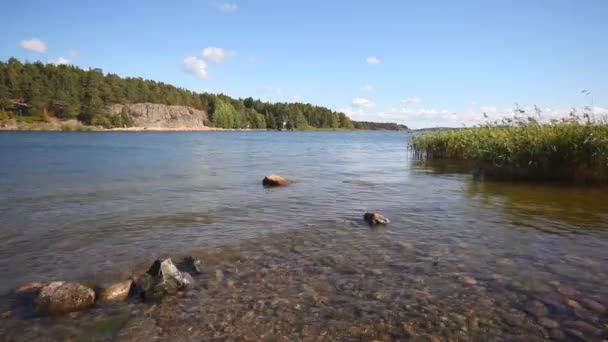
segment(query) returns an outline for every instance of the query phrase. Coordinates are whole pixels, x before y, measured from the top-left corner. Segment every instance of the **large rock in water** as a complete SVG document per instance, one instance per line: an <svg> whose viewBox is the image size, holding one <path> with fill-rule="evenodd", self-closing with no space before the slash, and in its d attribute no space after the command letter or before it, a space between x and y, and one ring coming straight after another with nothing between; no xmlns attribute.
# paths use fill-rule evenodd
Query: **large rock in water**
<svg viewBox="0 0 608 342"><path fill-rule="evenodd" d="M106 111L111 115L118 115L124 112L132 118L136 127L167 128L199 129L207 127L207 123L209 122L207 112L186 106L168 105L148 103L138 103L136 104L114 104L106 107Z"/></svg>
<svg viewBox="0 0 608 342"><path fill-rule="evenodd" d="M381 225L385 225L391 222L390 221L390 220L382 215L377 213L365 213L364 215L364 219L370 226Z"/></svg>
<svg viewBox="0 0 608 342"><path fill-rule="evenodd" d="M36 301L39 311L51 314L59 314L77 311L85 309L93 305L95 298L95 292L91 289L81 284L70 282L57 281L49 284L41 289Z"/></svg>
<svg viewBox="0 0 608 342"><path fill-rule="evenodd" d="M178 291L190 287L194 285L194 281L190 274L186 272L180 272L170 259L166 259L162 261L158 260L155 261L148 271L140 276L134 281L136 286L143 295L145 299L157 300L162 298L167 295L175 294Z"/></svg>
<svg viewBox="0 0 608 342"><path fill-rule="evenodd" d="M280 176L274 175L269 175L271 176L266 176L263 180L263 186L270 187L274 187L285 186L289 184L288 180Z"/></svg>

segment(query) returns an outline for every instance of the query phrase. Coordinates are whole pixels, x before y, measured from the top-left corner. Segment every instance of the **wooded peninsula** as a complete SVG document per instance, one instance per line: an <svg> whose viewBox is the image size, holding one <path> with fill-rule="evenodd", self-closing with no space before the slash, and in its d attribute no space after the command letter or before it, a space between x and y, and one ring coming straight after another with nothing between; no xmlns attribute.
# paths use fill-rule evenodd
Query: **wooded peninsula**
<svg viewBox="0 0 608 342"><path fill-rule="evenodd" d="M360 122L354 121L344 114L327 108L306 103L272 103L250 98L238 99L222 94L198 93L161 82L131 77L124 78L112 73L105 73L100 69L85 70L72 65L57 65L38 62L21 62L15 58L11 58L6 62L0 62L0 125L10 120L18 123L47 122L51 120L77 120L84 125L108 129L115 128L126 128L136 126L129 104L155 104L171 106L183 106L204 112L200 124L207 126L228 129L292 129L303 130L316 129L407 130L406 126L393 123ZM118 104L123 104L119 113L108 109Z"/></svg>

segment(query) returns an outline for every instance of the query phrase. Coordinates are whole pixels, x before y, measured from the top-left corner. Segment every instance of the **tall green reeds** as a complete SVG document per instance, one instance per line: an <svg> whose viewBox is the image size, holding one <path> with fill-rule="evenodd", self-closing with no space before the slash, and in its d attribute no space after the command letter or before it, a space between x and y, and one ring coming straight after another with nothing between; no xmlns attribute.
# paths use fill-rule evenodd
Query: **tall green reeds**
<svg viewBox="0 0 608 342"><path fill-rule="evenodd" d="M433 132L413 137L411 145L415 157L422 160L447 160L470 161L477 172L490 177L541 180L549 180L582 183L608 183L608 123L590 120L588 115L584 120L574 117L568 120L556 121L546 124L542 124L531 118L525 120L511 119L474 128Z"/></svg>

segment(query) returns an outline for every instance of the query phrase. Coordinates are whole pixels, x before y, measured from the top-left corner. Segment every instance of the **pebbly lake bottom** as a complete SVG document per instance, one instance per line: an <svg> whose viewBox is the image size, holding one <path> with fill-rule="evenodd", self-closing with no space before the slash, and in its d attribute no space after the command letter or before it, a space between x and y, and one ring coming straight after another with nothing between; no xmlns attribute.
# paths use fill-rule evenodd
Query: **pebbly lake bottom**
<svg viewBox="0 0 608 342"><path fill-rule="evenodd" d="M390 227L372 230L352 222L337 229L335 225L311 227L219 247L191 251L188 255L204 261L204 273L195 277L196 287L159 302L142 302L135 300L121 304L98 306L86 311L58 317L24 317L14 302L5 302L1 310L0 333L4 340L119 340L130 341L191 339L196 340L403 340L430 341L507 340L511 341L562 340L597 341L608 338L608 274L602 271L603 265L591 258L568 254L558 261L524 258L515 254L499 255L489 247L469 243L466 238L451 237L431 243L393 239ZM173 255L175 261L186 255Z"/></svg>

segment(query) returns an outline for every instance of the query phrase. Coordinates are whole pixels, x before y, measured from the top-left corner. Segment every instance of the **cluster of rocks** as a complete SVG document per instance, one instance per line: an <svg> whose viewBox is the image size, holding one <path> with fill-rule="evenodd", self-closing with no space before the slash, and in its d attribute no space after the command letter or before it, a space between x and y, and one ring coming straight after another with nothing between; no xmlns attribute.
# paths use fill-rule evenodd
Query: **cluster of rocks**
<svg viewBox="0 0 608 342"><path fill-rule="evenodd" d="M113 303L126 301L129 297L147 300L159 300L166 296L175 294L180 291L193 287L195 283L191 273L180 271L170 259L155 261L148 271L134 278L98 288L75 282L55 281L47 284L36 282L25 284L16 290L17 295L29 297L33 299L36 309L40 313L54 315L78 311L86 309L97 303ZM194 271L198 273L202 272L201 261L188 259Z"/></svg>
<svg viewBox="0 0 608 342"><path fill-rule="evenodd" d="M377 213L367 212L369 213L365 213L363 217L364 221L372 227L389 224L390 220L381 214ZM264 187L280 187L288 185L290 182L289 180L283 177L276 175L265 176L262 182Z"/></svg>

